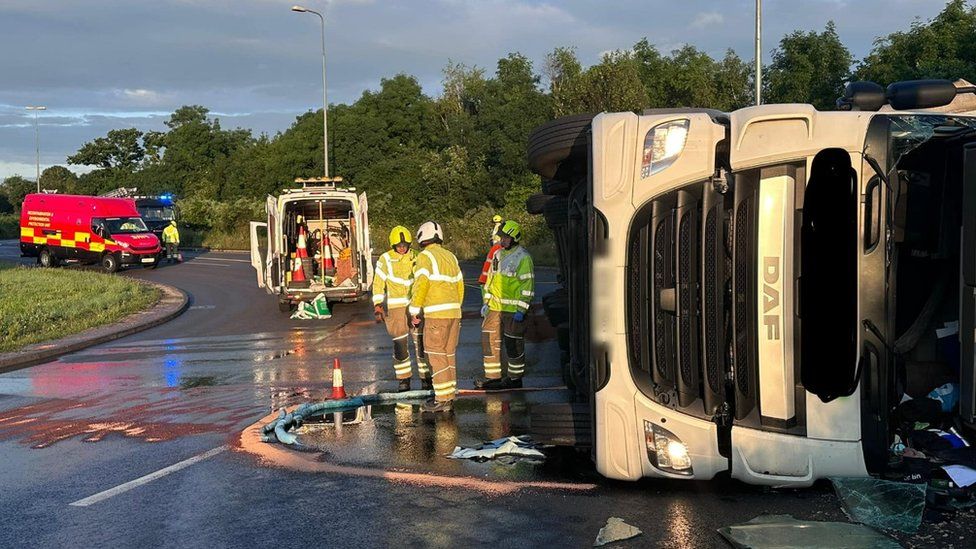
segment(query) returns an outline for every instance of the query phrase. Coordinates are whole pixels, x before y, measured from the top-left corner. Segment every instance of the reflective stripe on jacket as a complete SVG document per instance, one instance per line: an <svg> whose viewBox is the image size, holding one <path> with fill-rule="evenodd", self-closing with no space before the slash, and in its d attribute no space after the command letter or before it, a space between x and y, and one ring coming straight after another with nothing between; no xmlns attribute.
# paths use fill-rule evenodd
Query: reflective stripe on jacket
<svg viewBox="0 0 976 549"><path fill-rule="evenodd" d="M402 255L393 250L388 250L378 258L374 271L375 273L372 292L372 301L374 305L379 305L386 301L388 309L406 307L409 303L410 290L413 283L413 273L416 254L411 250Z"/></svg>
<svg viewBox="0 0 976 549"><path fill-rule="evenodd" d="M527 312L534 296L534 264L531 256L523 246L516 246L509 250L502 249L494 255L488 277L483 298L484 303L488 304L490 310L506 312Z"/></svg>
<svg viewBox="0 0 976 549"><path fill-rule="evenodd" d="M463 277L455 255L438 244L430 244L417 255L414 272L414 282L409 311L414 316L423 311L425 318L460 318L464 291Z"/></svg>
<svg viewBox="0 0 976 549"><path fill-rule="evenodd" d="M174 225L169 225L165 227L162 234L164 243L173 243L178 244L180 239L178 230Z"/></svg>
<svg viewBox="0 0 976 549"><path fill-rule="evenodd" d="M483 264L482 271L479 277L479 284L483 286L487 281L488 274L490 270L493 258L499 250L503 249L500 244L495 244L490 249Z"/></svg>

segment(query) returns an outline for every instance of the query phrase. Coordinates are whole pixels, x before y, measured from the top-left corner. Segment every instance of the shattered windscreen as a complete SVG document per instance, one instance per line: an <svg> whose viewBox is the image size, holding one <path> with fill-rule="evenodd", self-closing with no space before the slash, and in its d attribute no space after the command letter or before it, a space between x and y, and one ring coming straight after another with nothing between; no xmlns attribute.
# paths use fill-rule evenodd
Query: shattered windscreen
<svg viewBox="0 0 976 549"><path fill-rule="evenodd" d="M963 117L925 114L927 115L909 115L891 116L889 129L890 141L890 158L895 159L895 163L905 154L910 152L928 140L939 131L946 130L951 132L950 128L967 128L971 130L976 130L976 119Z"/></svg>

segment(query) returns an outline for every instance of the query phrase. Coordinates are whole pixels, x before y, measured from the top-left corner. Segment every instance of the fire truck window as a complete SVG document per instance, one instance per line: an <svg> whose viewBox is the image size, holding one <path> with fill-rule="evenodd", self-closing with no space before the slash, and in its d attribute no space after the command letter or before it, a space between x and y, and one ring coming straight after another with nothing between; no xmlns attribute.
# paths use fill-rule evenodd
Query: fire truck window
<svg viewBox="0 0 976 549"><path fill-rule="evenodd" d="M104 238L103 230L104 232L104 225L102 220L93 220L92 222L91 229L92 233L97 235Z"/></svg>

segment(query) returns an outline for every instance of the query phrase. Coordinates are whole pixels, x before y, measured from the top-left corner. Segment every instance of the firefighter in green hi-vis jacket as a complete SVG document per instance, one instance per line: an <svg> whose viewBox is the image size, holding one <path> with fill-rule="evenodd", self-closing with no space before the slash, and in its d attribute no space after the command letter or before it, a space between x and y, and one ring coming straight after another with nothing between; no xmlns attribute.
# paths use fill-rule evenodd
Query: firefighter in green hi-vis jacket
<svg viewBox="0 0 976 549"><path fill-rule="evenodd" d="M484 289L482 314L484 318L482 330L482 343L484 359L485 379L477 382L476 386L489 390L503 390L522 387L525 363L524 350L524 338L527 313L534 295L534 267L532 257L525 248L520 245L521 229L517 222L509 220L503 223L498 231L502 248L493 257ZM507 373L503 377L502 354L502 339L507 361Z"/></svg>

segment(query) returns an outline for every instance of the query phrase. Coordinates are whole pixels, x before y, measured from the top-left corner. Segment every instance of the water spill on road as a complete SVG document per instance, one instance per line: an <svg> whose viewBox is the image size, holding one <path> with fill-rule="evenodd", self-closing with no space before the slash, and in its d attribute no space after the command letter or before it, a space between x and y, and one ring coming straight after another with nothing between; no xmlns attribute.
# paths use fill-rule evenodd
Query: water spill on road
<svg viewBox="0 0 976 549"><path fill-rule="evenodd" d="M549 459L543 462L515 461L489 461L481 463L468 460L454 460L446 457L457 447L474 447L487 440L531 433L529 410L533 404L566 400L565 391L544 391L529 393L510 393L458 398L453 414L421 415L419 401L367 406L360 409L359 416L351 415L337 428L333 418L326 418L327 423L307 423L294 432L304 447L322 452L321 459L340 466L388 468L419 473L485 478L494 480L523 481L576 478L589 467L572 450L549 449Z"/></svg>

